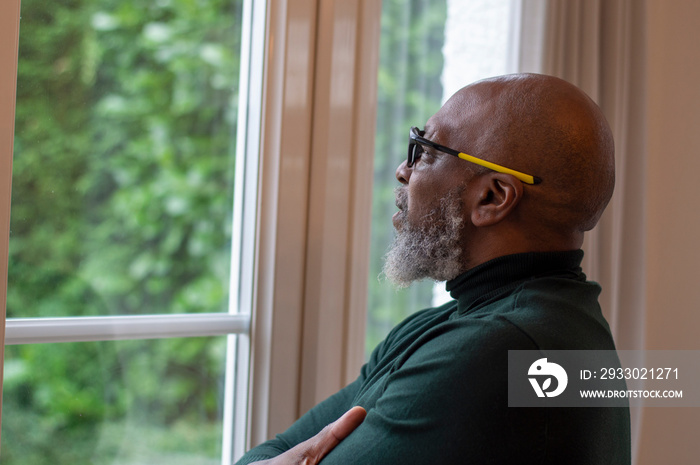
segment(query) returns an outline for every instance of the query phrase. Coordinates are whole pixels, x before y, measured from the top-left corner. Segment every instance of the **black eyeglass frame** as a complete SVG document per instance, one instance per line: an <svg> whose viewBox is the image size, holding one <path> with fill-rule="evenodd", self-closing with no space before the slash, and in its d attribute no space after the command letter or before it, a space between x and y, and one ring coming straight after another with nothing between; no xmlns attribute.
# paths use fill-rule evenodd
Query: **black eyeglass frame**
<svg viewBox="0 0 700 465"><path fill-rule="evenodd" d="M420 157L421 146L429 146L438 151L452 155L469 162L485 167L494 171L513 175L522 182L532 185L540 184L543 180L536 176L526 174L464 153L439 144L422 137L422 132L416 127L411 127L409 134L409 139L407 163L407 167L412 167Z"/></svg>

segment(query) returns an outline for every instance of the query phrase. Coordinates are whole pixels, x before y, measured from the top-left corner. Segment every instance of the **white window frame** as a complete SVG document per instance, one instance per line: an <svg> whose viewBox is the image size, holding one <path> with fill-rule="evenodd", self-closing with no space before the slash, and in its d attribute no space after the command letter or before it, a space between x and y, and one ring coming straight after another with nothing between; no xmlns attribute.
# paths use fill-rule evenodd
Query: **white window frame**
<svg viewBox="0 0 700 465"><path fill-rule="evenodd" d="M253 49L249 59L263 59L241 83L247 94L262 97L262 109L249 106L240 110L246 112L246 153L261 152L260 165L251 162L237 172L258 180L256 190L235 193L243 203L238 211L249 228L233 239L240 247L240 262L253 272L232 277L232 305L253 310L250 314L169 315L99 318L47 319L40 323L18 320L9 321L7 343L86 340L226 334L237 333L237 347L229 343L228 365L239 369L251 363L246 399L227 398L224 437L237 435L225 448L222 463L229 463L245 450L289 426L305 410L354 379L363 360L372 179L381 4L372 0L247 0L245 14L251 16L249 36L264 35L264 49ZM0 7L0 61L0 135L0 323L5 317L12 156L13 148L20 0L5 0ZM0 324L0 352L2 356L5 325ZM231 386L233 369L227 369L227 386ZM260 133L249 132L260 122Z"/></svg>
<svg viewBox="0 0 700 465"><path fill-rule="evenodd" d="M259 125L265 22L265 4L248 0L243 1L241 68L249 71L240 79L238 140L247 144L237 144L235 198L233 208L233 223L246 226L233 228L230 285L228 313L175 314L47 318L15 318L6 320L6 299L12 162L20 12L20 0L9 0L0 5L0 38L12 47L1 47L0 62L7 72L0 75L0 165L2 172L0 199L0 256L1 310L0 355L4 361L4 345L23 344L214 336L228 335L225 374L225 402L222 437L222 464L232 463L233 457L241 454L244 448L246 419L245 399L248 375L248 333L250 328L253 267L252 255L249 251L254 249L255 215L257 184ZM0 391L2 386L2 371L0 371Z"/></svg>
<svg viewBox="0 0 700 465"><path fill-rule="evenodd" d="M376 106L376 88L380 29L381 3L373 0L269 0L262 116L261 155L255 298L251 332L252 346L247 448L279 434L305 411L356 378L364 358L364 330L366 311Z"/></svg>

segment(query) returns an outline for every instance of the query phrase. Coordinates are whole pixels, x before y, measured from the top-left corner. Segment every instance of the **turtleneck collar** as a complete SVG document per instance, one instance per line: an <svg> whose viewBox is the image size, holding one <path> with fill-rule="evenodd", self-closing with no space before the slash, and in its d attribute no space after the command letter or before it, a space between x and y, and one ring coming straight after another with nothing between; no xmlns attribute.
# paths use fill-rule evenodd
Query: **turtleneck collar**
<svg viewBox="0 0 700 465"><path fill-rule="evenodd" d="M446 288L453 298L459 300L459 309L465 309L477 301L483 301L498 293L514 288L523 282L538 276L565 275L575 279L585 280L585 276L581 270L580 266L583 256L582 250L559 252L533 252L510 255L499 257L479 265L469 270L452 280L446 282Z"/></svg>

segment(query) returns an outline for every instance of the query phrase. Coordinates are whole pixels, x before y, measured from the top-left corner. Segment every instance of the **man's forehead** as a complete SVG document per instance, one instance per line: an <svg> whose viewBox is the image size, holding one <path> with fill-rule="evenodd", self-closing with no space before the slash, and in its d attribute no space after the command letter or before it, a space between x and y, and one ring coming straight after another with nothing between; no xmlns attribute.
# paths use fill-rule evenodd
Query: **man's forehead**
<svg viewBox="0 0 700 465"><path fill-rule="evenodd" d="M428 132L449 131L458 130L468 126L481 124L484 119L488 118L490 111L489 109L496 103L481 92L478 89L485 86L475 86L473 87L465 88L454 95L441 107L439 111L429 118L425 125L426 135Z"/></svg>
<svg viewBox="0 0 700 465"><path fill-rule="evenodd" d="M444 145L448 145L450 140L464 131L470 122L468 118L442 118L439 113L430 118L425 124L423 136L427 139Z"/></svg>
<svg viewBox="0 0 700 465"><path fill-rule="evenodd" d="M450 116L449 112L445 112L443 107L442 109L428 119L423 127L424 135L427 139L433 140L431 139L436 136L441 136L459 129L462 118L458 118L454 115Z"/></svg>

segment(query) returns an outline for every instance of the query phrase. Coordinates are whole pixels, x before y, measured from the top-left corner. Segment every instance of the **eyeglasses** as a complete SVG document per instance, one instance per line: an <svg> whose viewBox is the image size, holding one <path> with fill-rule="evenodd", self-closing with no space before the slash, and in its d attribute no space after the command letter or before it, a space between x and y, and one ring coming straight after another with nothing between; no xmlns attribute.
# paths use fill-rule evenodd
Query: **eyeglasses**
<svg viewBox="0 0 700 465"><path fill-rule="evenodd" d="M428 146L440 151L460 158L467 161L487 168L497 172L510 174L525 183L535 185L542 182L541 178L510 169L455 150L431 141L422 137L421 132L417 127L412 127L409 134L409 143L408 150L407 167L412 167L416 160L420 158L424 146Z"/></svg>

